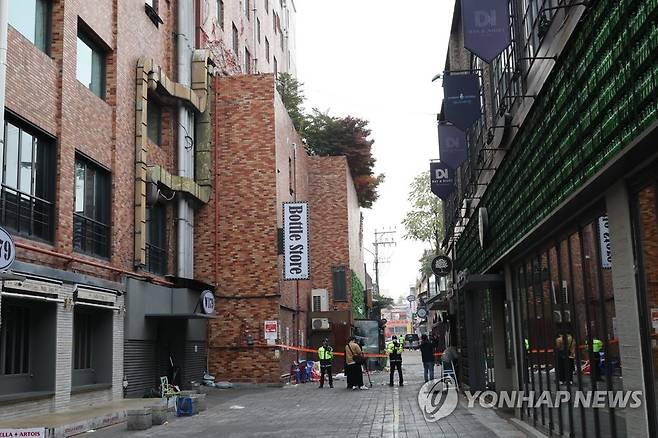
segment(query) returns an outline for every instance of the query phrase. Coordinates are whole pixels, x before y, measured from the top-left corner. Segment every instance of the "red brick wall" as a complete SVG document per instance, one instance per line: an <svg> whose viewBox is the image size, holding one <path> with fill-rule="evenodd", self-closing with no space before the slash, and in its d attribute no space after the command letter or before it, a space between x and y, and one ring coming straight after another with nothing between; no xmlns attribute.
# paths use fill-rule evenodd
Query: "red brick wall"
<svg viewBox="0 0 658 438"><path fill-rule="evenodd" d="M288 178L288 158L293 157L294 144L302 145L276 93L273 75L218 77L215 82L215 131L214 178L216 191L200 213L197 222L198 240L195 263L198 277L217 284L217 310L220 318L209 324L210 347L209 352L210 371L222 380L277 383L282 372L287 372L295 354L284 352L278 361L271 348L246 346L245 332L252 334L257 344L264 344L263 321L271 319L279 320L279 335L282 342L298 343L293 317L297 308L297 288L295 283L282 281L282 257L277 254L277 227L281 226L281 203L292 200ZM296 162L297 172L297 200L306 200L305 152L298 146ZM307 282L299 282L300 311L306 311L310 286ZM301 316L300 330L305 330L305 317Z"/></svg>
<svg viewBox="0 0 658 438"><path fill-rule="evenodd" d="M320 288L329 290L329 310L346 311L351 311L351 277L349 273L350 262L349 255L347 180L348 171L346 157L309 157L309 168L310 208L312 233L311 240L312 288ZM347 301L333 301L332 268L333 266L344 266L346 270L347 288Z"/></svg>
<svg viewBox="0 0 658 438"><path fill-rule="evenodd" d="M11 27L9 35L7 90L7 108L38 128L56 137L56 159L55 232L53 245L17 238L19 242L57 252L128 270L132 269L133 247L134 161L135 139L134 99L135 95L135 68L139 57L148 56L164 67L170 77L175 77L172 67L173 52L172 35L177 0L160 1L160 15L165 23L156 28L144 12L144 2L140 0L102 0L91 2L84 0L53 0L50 56L42 52ZM72 217L74 194L74 163L76 150L112 170L112 248L110 261L74 254L72 246ZM76 68L78 17L87 24L108 49L106 61L106 98L101 100L76 79ZM117 280L117 273L27 250L19 249L18 258L64 269L69 269ZM165 117L162 149L152 144L148 163L162 165L175 172L174 131L172 117ZM173 231L169 240L175 245Z"/></svg>

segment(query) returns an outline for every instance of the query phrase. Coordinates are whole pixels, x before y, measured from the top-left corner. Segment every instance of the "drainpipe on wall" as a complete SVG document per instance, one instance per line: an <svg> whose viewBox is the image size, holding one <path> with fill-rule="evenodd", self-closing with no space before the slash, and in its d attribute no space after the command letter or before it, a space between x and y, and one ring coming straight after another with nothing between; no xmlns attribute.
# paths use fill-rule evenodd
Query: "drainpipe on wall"
<svg viewBox="0 0 658 438"><path fill-rule="evenodd" d="M7 58L8 38L8 0L0 0L0 150L4 150L4 120L6 77Z"/></svg>
<svg viewBox="0 0 658 438"><path fill-rule="evenodd" d="M178 0L177 5L177 20L178 24L177 41L177 65L178 83L191 88L191 67L194 48L194 26L195 22L194 7L194 0ZM193 278L193 251L194 211L189 201L179 194L178 205L177 230L177 276L185 278ZM194 114L188 107L179 103L178 113L177 144L178 175L194 179Z"/></svg>

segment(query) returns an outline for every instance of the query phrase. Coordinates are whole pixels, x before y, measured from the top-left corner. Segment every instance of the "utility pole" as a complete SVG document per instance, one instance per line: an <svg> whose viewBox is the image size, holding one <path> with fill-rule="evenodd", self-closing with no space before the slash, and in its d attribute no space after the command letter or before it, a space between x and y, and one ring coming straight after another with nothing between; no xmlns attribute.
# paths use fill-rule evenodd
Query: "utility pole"
<svg viewBox="0 0 658 438"><path fill-rule="evenodd" d="M375 281L376 285L376 294L380 295L379 267L379 263L388 263L388 260L380 260L380 256L379 249L380 246L395 246L396 244L392 235L396 233L396 230L379 231L375 230L374 235L375 239L373 244L374 248Z"/></svg>

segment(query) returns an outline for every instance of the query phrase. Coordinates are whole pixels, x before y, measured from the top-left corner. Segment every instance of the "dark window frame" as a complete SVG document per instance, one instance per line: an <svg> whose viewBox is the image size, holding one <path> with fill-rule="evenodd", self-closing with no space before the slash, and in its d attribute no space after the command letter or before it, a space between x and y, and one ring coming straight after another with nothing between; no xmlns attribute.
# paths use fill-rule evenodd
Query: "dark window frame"
<svg viewBox="0 0 658 438"><path fill-rule="evenodd" d="M224 30L224 20L225 8L224 1L222 0L217 0L216 4L217 8L217 16L216 18L219 25L222 30Z"/></svg>
<svg viewBox="0 0 658 438"><path fill-rule="evenodd" d="M36 47L47 55L51 55L52 29L52 2L48 0L35 0L36 5L35 22L34 24L35 28L35 32L34 41L28 36L24 34L10 22L9 23L13 28ZM39 8L46 8L41 10L42 16L41 31L43 34L41 38L37 41L37 25L36 21L39 13ZM23 2L26 0L18 0L17 1ZM10 4L7 8L11 8Z"/></svg>
<svg viewBox="0 0 658 438"><path fill-rule="evenodd" d="M347 302L348 300L347 274L347 270L345 266L332 266L332 293L334 302ZM342 283L342 288L338 287ZM342 275L342 282L341 280L341 273Z"/></svg>
<svg viewBox="0 0 658 438"><path fill-rule="evenodd" d="M20 235L32 239L48 242L52 242L54 233L54 217L55 195L54 191L56 168L54 139L21 119L6 112L5 123L5 142L4 147L0 152L0 167L3 171L0 175L0 223ZM8 149L11 145L8 134L10 126L17 130L17 149L15 153L16 169L15 180L15 185L7 184ZM22 189L23 143L26 136L31 137L31 156L29 192ZM10 210L13 205L15 210Z"/></svg>
<svg viewBox="0 0 658 438"><path fill-rule="evenodd" d="M156 274L163 275L167 274L168 251L167 230L167 210L165 205L161 204L156 204L149 206L146 210L146 269L150 272Z"/></svg>
<svg viewBox="0 0 658 438"><path fill-rule="evenodd" d="M163 109L161 104L153 98L150 98L147 107L147 135L150 140L160 147L162 143L162 119ZM157 125L153 128L153 121Z"/></svg>
<svg viewBox="0 0 658 438"><path fill-rule="evenodd" d="M266 60L269 65L270 62L270 44L268 39L266 35L265 40L265 46Z"/></svg>
<svg viewBox="0 0 658 438"><path fill-rule="evenodd" d="M106 259L110 259L111 247L111 201L112 197L111 188L111 172L103 166L95 162L77 151L75 160L73 221L74 225L73 236L73 243L74 251ZM83 200L82 211L77 211L78 174L80 166L84 168L83 183ZM87 208L92 209L91 213L86 212ZM92 171L91 175L87 175L88 171ZM88 189L90 181L92 188ZM89 189L93 193L88 193ZM93 205L88 204L93 201Z"/></svg>
<svg viewBox="0 0 658 438"><path fill-rule="evenodd" d="M232 37L233 49L236 59L239 59L239 33L238 29L235 24L236 23L232 23Z"/></svg>
<svg viewBox="0 0 658 438"><path fill-rule="evenodd" d="M106 100L107 74L107 58L109 50L99 37L93 31L86 23L79 19L77 33L77 43L82 42L85 46L92 51L92 62L91 83L87 85L83 83L77 75L77 71L79 60L79 54L76 47L76 79L97 96L101 99ZM99 84L94 88L94 73L93 64L95 56L99 65L97 72Z"/></svg>

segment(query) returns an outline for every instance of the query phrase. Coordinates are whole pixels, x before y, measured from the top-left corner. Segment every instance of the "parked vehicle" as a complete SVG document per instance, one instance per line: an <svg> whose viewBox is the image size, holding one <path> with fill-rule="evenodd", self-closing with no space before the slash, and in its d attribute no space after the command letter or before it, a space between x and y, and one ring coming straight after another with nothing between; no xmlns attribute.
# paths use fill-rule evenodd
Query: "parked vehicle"
<svg viewBox="0 0 658 438"><path fill-rule="evenodd" d="M417 350L420 346L420 340L418 334L413 333L415 334L409 334L405 335L404 342L404 348L407 349L412 349Z"/></svg>

